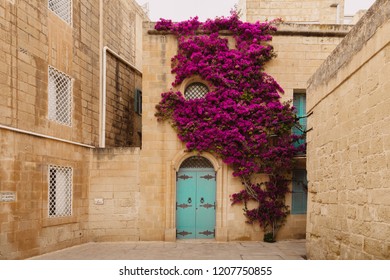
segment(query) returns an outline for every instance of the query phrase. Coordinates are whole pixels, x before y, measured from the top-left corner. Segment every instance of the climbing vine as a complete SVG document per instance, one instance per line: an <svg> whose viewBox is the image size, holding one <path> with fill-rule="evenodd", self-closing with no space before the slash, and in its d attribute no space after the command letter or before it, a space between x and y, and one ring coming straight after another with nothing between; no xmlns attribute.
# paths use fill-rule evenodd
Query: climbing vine
<svg viewBox="0 0 390 280"><path fill-rule="evenodd" d="M184 142L188 151L209 152L218 156L233 169L233 175L240 178L244 190L231 195L232 204L244 204L244 213L249 223L258 222L261 227L274 238L278 228L282 225L288 213L288 208L285 204L285 196L288 191L288 174L292 170L293 158L303 148L293 144L301 137L291 132L294 125L298 125L295 110L290 104L280 102L283 90L271 76L264 72L264 65L275 56L272 45L269 43L276 29L273 22L248 23L240 21L236 13L232 12L231 16L200 22L197 17L178 23L162 19L155 26L155 30L173 33L178 39L178 52L172 59L172 71L176 76L173 87L180 85L187 78L197 76L209 83L210 91L202 98L186 100L181 92L172 90L162 94L162 99L156 107L156 117L161 121L168 120L176 130L180 140ZM268 174L268 180L264 182L255 182L255 175L260 173ZM229 48L228 39L223 34L233 36L236 48Z"/></svg>

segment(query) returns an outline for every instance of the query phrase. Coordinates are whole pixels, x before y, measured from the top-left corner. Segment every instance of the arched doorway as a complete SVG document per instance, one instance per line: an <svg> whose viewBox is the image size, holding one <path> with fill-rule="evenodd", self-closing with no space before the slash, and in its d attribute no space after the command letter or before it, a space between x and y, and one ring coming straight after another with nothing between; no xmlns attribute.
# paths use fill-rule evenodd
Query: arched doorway
<svg viewBox="0 0 390 280"><path fill-rule="evenodd" d="M176 239L211 239L215 238L216 212L216 173L213 166L209 160L203 157L197 156L193 156L186 159L181 165L176 178Z"/></svg>

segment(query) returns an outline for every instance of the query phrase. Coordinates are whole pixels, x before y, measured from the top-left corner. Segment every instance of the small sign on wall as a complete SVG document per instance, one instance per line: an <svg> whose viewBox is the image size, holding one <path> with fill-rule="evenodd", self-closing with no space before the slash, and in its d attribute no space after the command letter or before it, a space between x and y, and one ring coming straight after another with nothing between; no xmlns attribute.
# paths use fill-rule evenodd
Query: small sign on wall
<svg viewBox="0 0 390 280"><path fill-rule="evenodd" d="M14 192L0 192L0 202L15 202L16 200L16 193Z"/></svg>
<svg viewBox="0 0 390 280"><path fill-rule="evenodd" d="M97 205L104 205L104 199L102 198L95 198L94 200L94 204Z"/></svg>

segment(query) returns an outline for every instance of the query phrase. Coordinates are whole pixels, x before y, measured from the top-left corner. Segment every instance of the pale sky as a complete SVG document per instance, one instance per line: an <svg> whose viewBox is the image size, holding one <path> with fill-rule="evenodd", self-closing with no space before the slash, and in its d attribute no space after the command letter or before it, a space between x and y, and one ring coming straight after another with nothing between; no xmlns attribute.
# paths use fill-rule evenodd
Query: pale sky
<svg viewBox="0 0 390 280"><path fill-rule="evenodd" d="M156 21L161 18L170 19L174 21L180 21L189 19L190 17L199 16L200 21L204 21L209 18L213 19L218 16L228 16L231 10L238 1L239 0L136 0L140 5L144 5L145 3L149 3L149 16L152 21ZM368 9L376 0L345 0L345 14L352 15L356 13L356 11L363 9Z"/></svg>

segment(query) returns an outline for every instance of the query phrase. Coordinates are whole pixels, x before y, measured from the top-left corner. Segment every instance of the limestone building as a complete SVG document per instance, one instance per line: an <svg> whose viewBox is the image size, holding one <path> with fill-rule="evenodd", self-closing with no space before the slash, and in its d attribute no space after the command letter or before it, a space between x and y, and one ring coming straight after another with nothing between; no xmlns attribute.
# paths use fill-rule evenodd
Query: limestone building
<svg viewBox="0 0 390 280"><path fill-rule="evenodd" d="M149 240L162 239L174 241L178 238L187 238L188 231L177 230L181 228L177 205L188 205L178 199L178 189L182 183L177 176L184 170L188 171L191 166L187 164L193 159L194 153L187 153L185 147L178 139L174 130L167 124L158 123L154 117L155 109L161 98L161 93L166 92L171 88L174 77L171 73L171 59L177 52L177 40L174 35L154 31L154 23L146 23L144 27L143 78L143 147L141 154L140 170L141 198L143 210L149 204L150 211L139 211L140 222L147 227L140 227L141 239ZM243 17L250 21L255 21L265 19L259 15L286 15L285 22L278 27L278 32L274 35L272 43L278 57L266 65L266 71L274 77L285 91L284 100L294 100L295 105L300 108L299 114L304 122L306 114L305 107L307 81L348 32L352 26L337 24L338 15L343 9L343 1L337 2L339 8L333 7L331 1L297 1L292 4L291 1L242 1L239 8ZM209 163L208 167L215 173L215 223L215 230L211 237L221 241L246 240L262 240L263 234L256 225L245 224L245 218L240 207L232 206L228 196L241 190L241 183L231 176L233 171L211 154L203 154L203 160ZM296 157L296 166L292 175L293 183L290 187L291 192L285 199L292 212L285 225L278 234L278 239L304 238L306 234L306 156ZM208 85L196 77L191 77L172 90L190 94L196 88L200 90ZM300 19L302 3L307 7L305 14L312 17ZM325 2L329 7L321 12L317 11ZM196 171L196 164L194 163L192 171ZM262 9L265 4L267 11ZM281 10L281 6L288 10ZM147 172L148 166L152 166Z"/></svg>
<svg viewBox="0 0 390 280"><path fill-rule="evenodd" d="M243 20L251 22L270 20L277 18L281 18L287 22L300 23L323 24L341 24L344 20L344 0L275 0L271 1L259 0L239 0L239 8L243 13Z"/></svg>
<svg viewBox="0 0 390 280"><path fill-rule="evenodd" d="M138 151L141 144L141 120L139 103L141 95L142 41L142 22L148 19L142 9L133 1L108 1L52 0L40 1L6 0L0 2L0 86L1 90L0 113L0 259L20 259L90 241L89 189L92 173L93 151L100 147L133 147Z"/></svg>
<svg viewBox="0 0 390 280"><path fill-rule="evenodd" d="M241 184L232 177L230 169L211 154L203 154L199 157L187 152L169 124L158 123L154 115L162 93L170 88L174 78L171 72L171 58L177 53L177 41L173 35L156 32L142 9L132 0L97 0L91 1L69 0L26 1L20 0L0 1L0 78L1 91L0 106L0 259L20 259L91 241L161 240L174 241L179 238L209 238L221 241L246 240L262 240L263 235L258 226L247 225L240 207L230 205L229 195L240 190ZM344 0L330 1L245 0L240 2L243 19L254 21L282 17L285 21L279 28L272 42L278 57L267 65L267 70L285 90L284 101L293 100L303 121L307 113L305 105L311 91L306 94L307 81L347 34L352 26L342 24ZM177 190L187 175L182 171L189 172L199 180L211 185L214 191L201 196L199 201L211 197L211 203L202 202L201 207L213 211L210 216L215 228L198 230L203 234L192 237L179 227L178 212L189 200L182 202L177 200ZM286 199L291 211L286 224L279 233L278 239L304 238L306 234L306 206L307 194L301 182L306 182L306 155L296 158L296 169L292 175L291 193ZM202 82L193 77L181 85L177 90L202 89ZM308 231L313 231L311 216Z"/></svg>
<svg viewBox="0 0 390 280"><path fill-rule="evenodd" d="M390 103L390 0L378 0L325 61L309 81L307 110L312 113L308 120L308 128L312 130L307 135L308 149L307 147L309 190L307 240L308 258L319 259L390 259L390 189L389 185L390 145L390 117L389 113Z"/></svg>

